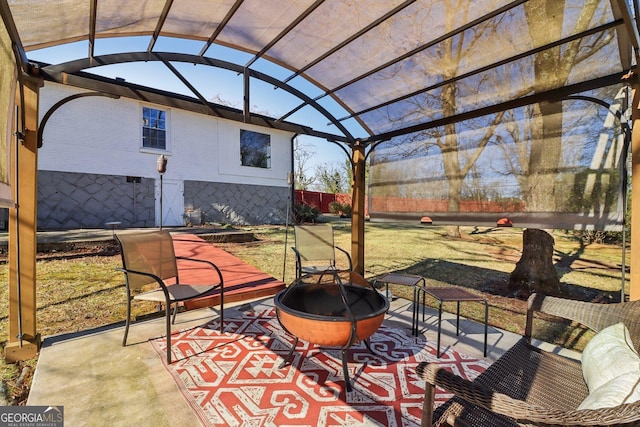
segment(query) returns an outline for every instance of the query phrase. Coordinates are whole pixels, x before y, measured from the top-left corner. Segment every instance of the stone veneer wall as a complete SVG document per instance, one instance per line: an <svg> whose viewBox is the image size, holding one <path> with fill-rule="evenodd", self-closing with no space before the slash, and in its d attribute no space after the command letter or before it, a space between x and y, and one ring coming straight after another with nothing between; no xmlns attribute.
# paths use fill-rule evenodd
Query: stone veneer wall
<svg viewBox="0 0 640 427"><path fill-rule="evenodd" d="M185 209L201 210L202 222L212 222L239 225L272 224L285 224L289 193L289 187L280 187L194 181L184 181L184 197Z"/></svg>
<svg viewBox="0 0 640 427"><path fill-rule="evenodd" d="M39 171L38 182L38 229L43 230L85 228L105 228L105 222L117 221L121 222L120 228L135 227L155 227L155 219L154 178L139 178L140 182L128 182L126 176L114 176L80 173L45 171ZM201 210L201 222L213 222L240 225L271 224L285 224L288 203L289 189L285 187L278 187L192 181L184 181L184 199L185 209Z"/></svg>
<svg viewBox="0 0 640 427"><path fill-rule="evenodd" d="M38 229L105 228L105 222L121 221L120 227L154 227L155 221L154 179L139 178L140 182L127 182L127 177L80 173L45 171L38 171Z"/></svg>

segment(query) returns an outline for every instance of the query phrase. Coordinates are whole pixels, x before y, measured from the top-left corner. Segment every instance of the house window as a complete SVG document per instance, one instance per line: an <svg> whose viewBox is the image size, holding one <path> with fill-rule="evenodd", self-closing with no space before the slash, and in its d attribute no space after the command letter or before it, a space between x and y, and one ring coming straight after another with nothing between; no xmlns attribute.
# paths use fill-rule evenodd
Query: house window
<svg viewBox="0 0 640 427"><path fill-rule="evenodd" d="M143 148L163 150L167 150L166 132L167 128L166 117L166 111L143 106Z"/></svg>
<svg viewBox="0 0 640 427"><path fill-rule="evenodd" d="M240 130L240 144L241 162L242 166L258 167L267 169L271 167L271 158L270 135L246 130Z"/></svg>

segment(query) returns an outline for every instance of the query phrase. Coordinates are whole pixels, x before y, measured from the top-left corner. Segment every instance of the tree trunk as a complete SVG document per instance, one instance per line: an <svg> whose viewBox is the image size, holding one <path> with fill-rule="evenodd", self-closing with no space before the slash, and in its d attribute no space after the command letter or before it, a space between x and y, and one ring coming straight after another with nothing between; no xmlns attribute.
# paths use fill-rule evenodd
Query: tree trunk
<svg viewBox="0 0 640 427"><path fill-rule="evenodd" d="M516 267L510 276L509 283L509 287L523 297L528 297L528 295L534 292L542 293L547 295L560 296L561 292L560 282L553 263L553 250L554 240L552 236L543 230L537 229L525 229L523 235L523 249L521 259L517 262Z"/></svg>

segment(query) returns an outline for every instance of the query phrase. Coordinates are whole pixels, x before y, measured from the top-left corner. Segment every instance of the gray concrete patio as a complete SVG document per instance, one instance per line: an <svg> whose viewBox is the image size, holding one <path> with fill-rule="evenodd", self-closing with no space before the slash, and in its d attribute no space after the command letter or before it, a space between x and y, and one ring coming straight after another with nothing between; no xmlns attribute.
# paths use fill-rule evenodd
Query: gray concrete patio
<svg viewBox="0 0 640 427"><path fill-rule="evenodd" d="M65 426L191 426L200 424L159 357L148 340L165 334L164 317L135 322L131 327L127 347L121 345L124 327L122 323L76 333L44 337L27 405L64 406ZM455 315L444 312L442 323L441 351L450 347L474 357L483 357L484 329L482 324L461 317L459 337L455 331ZM38 243L98 240L111 240L113 231L106 229L38 233ZM410 335L412 316L412 302L394 296L384 322L386 326L402 328ZM487 361L495 361L521 337L489 325L488 334ZM202 325L217 317L219 313L216 307L187 311L179 314L173 327L174 331ZM431 344L436 345L438 314L436 310L427 307L424 322L420 313L419 331ZM273 297L225 305L225 318L230 318L242 311L261 305L273 306ZM207 229L181 228L171 232L206 233ZM6 241L6 234L0 233L0 245Z"/></svg>
<svg viewBox="0 0 640 427"><path fill-rule="evenodd" d="M123 325L115 325L78 333L45 337L27 405L64 406L65 426L193 426L199 423L148 340L164 334L164 318L137 322L131 328L128 347L121 347ZM455 335L455 316L445 312L442 325L442 349L452 346L458 351L477 357L482 357L484 340L484 325L461 318L460 335ZM410 334L412 311L410 301L399 298L392 300L384 325L403 328ZM495 360L520 338L516 335L489 326L487 360ZM185 329L203 324L219 315L216 309L199 309L179 314L174 330ZM427 309L425 322L420 323L421 332L431 343L436 344L437 311ZM273 305L273 299L269 298L241 304L225 309L225 317L233 317L236 310L245 310L251 305Z"/></svg>

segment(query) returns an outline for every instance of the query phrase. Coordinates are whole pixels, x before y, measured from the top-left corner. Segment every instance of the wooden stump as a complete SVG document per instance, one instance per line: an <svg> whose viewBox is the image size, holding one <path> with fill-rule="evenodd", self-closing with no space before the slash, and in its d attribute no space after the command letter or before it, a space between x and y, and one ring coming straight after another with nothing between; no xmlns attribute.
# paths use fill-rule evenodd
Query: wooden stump
<svg viewBox="0 0 640 427"><path fill-rule="evenodd" d="M523 235L523 246L522 255L510 277L509 282L509 287L521 296L525 297L534 292L542 293L549 295L559 296L562 294L559 279L553 263L553 252L554 238L548 233L539 229L525 229Z"/></svg>

